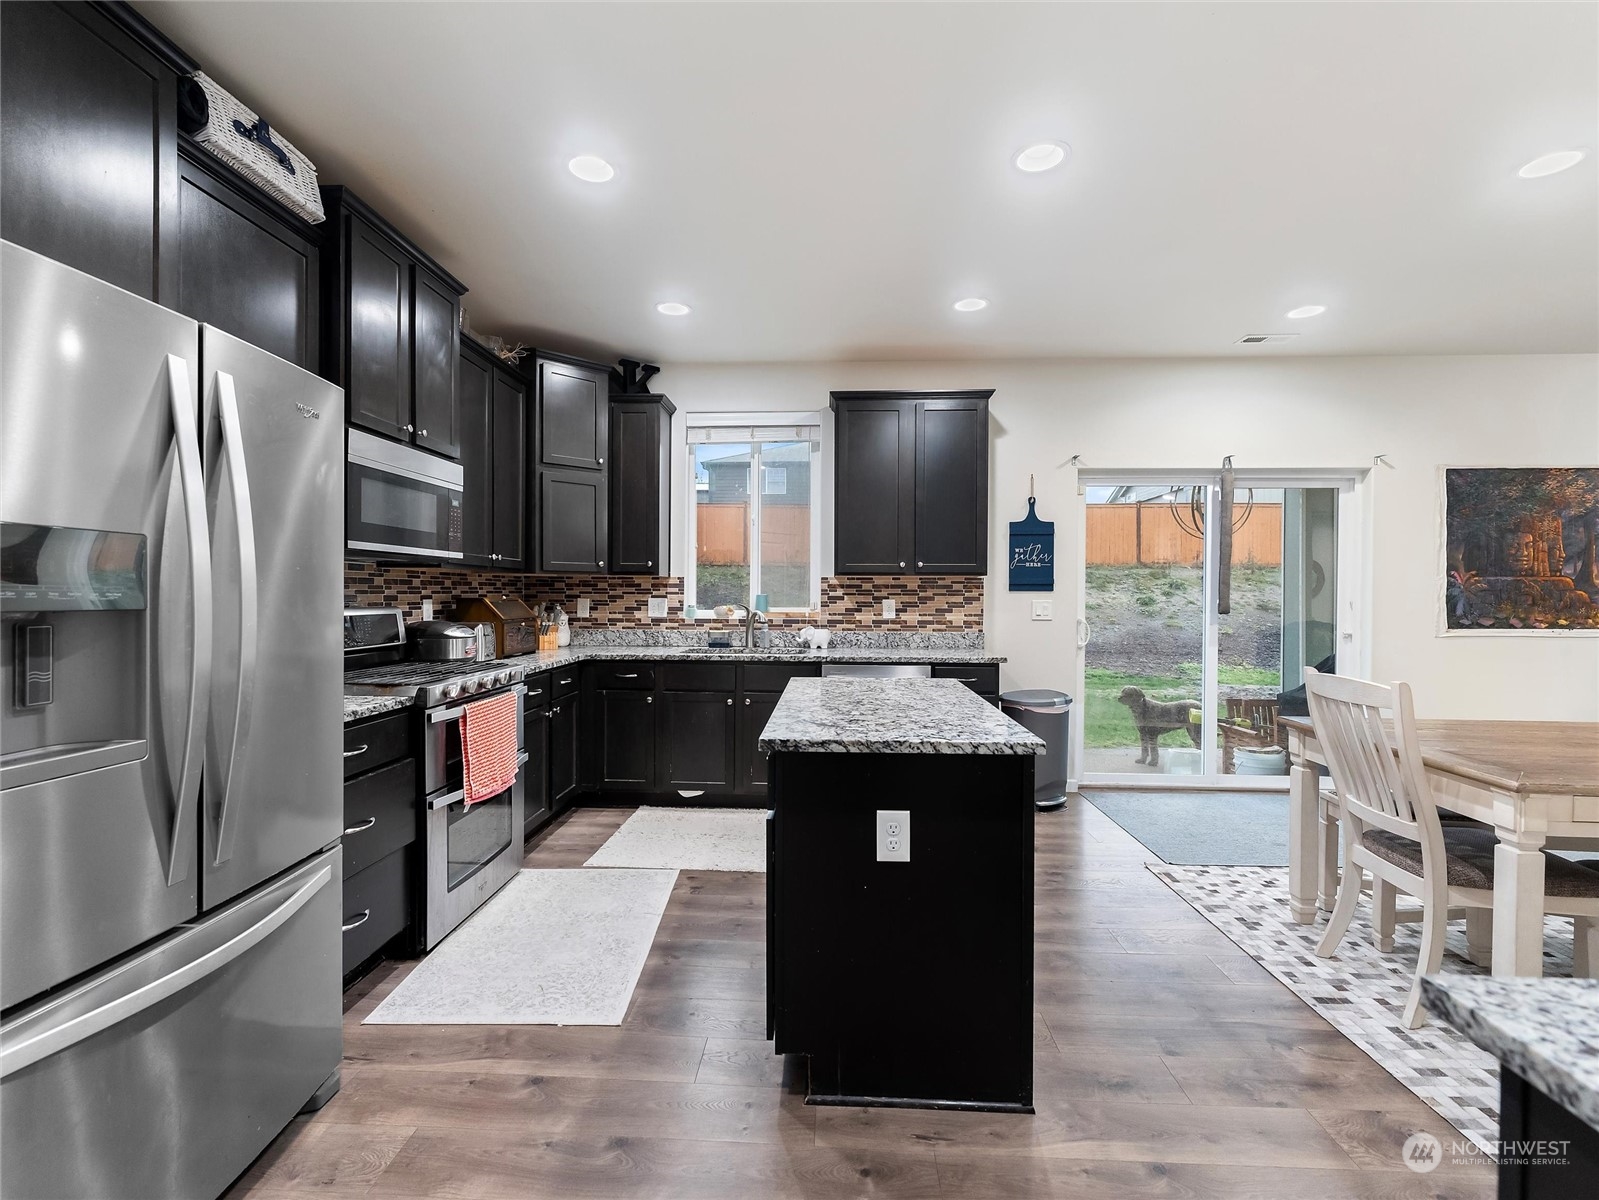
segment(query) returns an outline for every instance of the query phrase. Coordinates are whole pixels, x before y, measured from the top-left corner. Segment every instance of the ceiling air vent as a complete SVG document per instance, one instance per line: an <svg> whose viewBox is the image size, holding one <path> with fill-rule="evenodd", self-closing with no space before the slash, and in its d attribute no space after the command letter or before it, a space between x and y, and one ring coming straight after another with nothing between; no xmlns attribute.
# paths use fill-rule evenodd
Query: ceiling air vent
<svg viewBox="0 0 1599 1200"><path fill-rule="evenodd" d="M1286 342L1296 338L1299 334L1260 334L1258 335L1247 335L1239 339L1235 344L1242 345L1251 345Z"/></svg>

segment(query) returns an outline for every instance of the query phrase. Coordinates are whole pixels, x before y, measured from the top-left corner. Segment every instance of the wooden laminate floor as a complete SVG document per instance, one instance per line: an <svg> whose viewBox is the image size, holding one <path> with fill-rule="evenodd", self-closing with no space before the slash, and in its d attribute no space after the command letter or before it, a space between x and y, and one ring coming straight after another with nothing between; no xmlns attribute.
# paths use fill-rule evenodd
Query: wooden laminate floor
<svg viewBox="0 0 1599 1200"><path fill-rule="evenodd" d="M774 1197L1169 1198L1252 1200L1494 1196L1492 1169L1442 1167L1431 1175L1415 1175L1400 1162L1400 1144L1416 1129L1453 1141L1453 1130L1143 869L1148 852L1090 805L1074 799L1066 811L1037 818L1036 1116L806 1107L800 1059L774 1059L764 1037L764 878L759 875L682 872L624 1024L618 1028L362 1026L361 1020L410 968L386 964L346 995L344 1088L320 1114L295 1121L227 1194L236 1198L399 1196L498 1198L665 1197L695 1200ZM540 837L527 856L528 867L578 867L625 819L628 809L578 809Z"/></svg>

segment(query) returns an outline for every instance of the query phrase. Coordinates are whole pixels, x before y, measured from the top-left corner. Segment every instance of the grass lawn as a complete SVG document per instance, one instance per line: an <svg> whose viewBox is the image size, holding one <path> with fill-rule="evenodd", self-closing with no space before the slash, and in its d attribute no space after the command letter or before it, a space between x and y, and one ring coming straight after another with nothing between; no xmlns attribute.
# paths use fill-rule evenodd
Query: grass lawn
<svg viewBox="0 0 1599 1200"><path fill-rule="evenodd" d="M1090 668L1085 673L1085 694L1077 710L1079 719L1085 721L1084 747L1138 746L1139 740L1128 709L1116 700L1124 686L1138 686L1151 700L1164 701L1200 698L1201 665L1197 663L1184 663L1178 677L1135 675ZM1278 672L1270 669L1223 666L1219 668L1219 683L1235 685L1277 685L1280 680ZM1162 744L1190 744L1186 734L1179 730L1162 737Z"/></svg>
<svg viewBox="0 0 1599 1200"><path fill-rule="evenodd" d="M696 569L695 603L698 610L704 611L723 604L748 604L751 599L749 592L750 568L745 564L697 564ZM763 586L769 597L772 608L809 608L811 604L810 593L810 570L807 564L794 565L769 563L763 567Z"/></svg>

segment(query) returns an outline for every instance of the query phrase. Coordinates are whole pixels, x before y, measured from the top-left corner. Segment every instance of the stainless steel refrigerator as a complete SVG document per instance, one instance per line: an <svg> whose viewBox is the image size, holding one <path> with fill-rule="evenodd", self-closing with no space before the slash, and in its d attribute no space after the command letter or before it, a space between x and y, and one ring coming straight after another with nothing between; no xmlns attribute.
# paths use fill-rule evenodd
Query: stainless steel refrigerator
<svg viewBox="0 0 1599 1200"><path fill-rule="evenodd" d="M252 346L10 243L0 245L0 904L0 1195L216 1197L306 1103L332 1094L340 1061L343 405L340 389Z"/></svg>

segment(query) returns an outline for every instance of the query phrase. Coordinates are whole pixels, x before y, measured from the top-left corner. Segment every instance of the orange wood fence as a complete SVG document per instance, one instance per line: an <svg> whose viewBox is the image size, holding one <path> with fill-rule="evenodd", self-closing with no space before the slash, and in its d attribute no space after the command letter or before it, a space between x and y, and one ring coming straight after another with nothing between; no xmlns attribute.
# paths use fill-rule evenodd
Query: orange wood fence
<svg viewBox="0 0 1599 1200"><path fill-rule="evenodd" d="M750 562L749 547L750 524L748 504L698 504L696 508L696 561L705 564L737 564ZM766 504L763 510L762 540L763 563L809 563L810 533L810 510L808 506Z"/></svg>
<svg viewBox="0 0 1599 1200"><path fill-rule="evenodd" d="M1200 565L1203 552L1202 541L1187 533L1177 522L1177 513L1188 519L1188 505L1150 504L1111 504L1087 506L1086 551L1088 565ZM1282 517L1281 504L1255 504L1246 523L1234 533L1233 563L1280 566L1282 554Z"/></svg>

